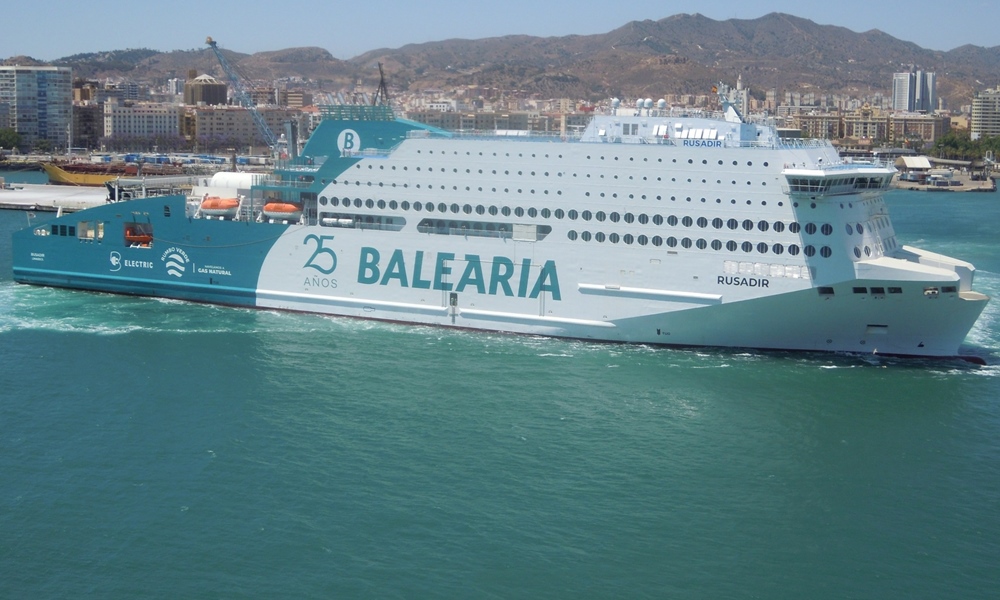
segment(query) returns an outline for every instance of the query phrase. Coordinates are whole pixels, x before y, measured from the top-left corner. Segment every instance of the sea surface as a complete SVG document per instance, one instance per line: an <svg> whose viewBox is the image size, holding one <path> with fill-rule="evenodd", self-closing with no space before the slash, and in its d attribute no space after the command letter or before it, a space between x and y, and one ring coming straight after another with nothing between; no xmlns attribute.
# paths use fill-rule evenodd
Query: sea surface
<svg viewBox="0 0 1000 600"><path fill-rule="evenodd" d="M25 212L0 211L0 598L629 598L930 598L997 598L1000 588L1000 301L990 303L961 351L986 359L984 368L957 361L910 361L840 355L668 349L477 333L22 286L11 282L10 233L28 224ZM1000 296L1000 194L894 192L887 197L900 241L967 259L977 265L976 289Z"/></svg>

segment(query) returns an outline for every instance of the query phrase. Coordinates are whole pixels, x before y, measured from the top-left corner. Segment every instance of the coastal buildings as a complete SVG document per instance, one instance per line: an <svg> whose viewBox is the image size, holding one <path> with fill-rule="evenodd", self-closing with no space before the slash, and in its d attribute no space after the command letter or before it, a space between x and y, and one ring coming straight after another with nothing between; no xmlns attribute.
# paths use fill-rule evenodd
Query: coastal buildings
<svg viewBox="0 0 1000 600"><path fill-rule="evenodd" d="M17 132L26 146L33 147L43 141L53 148L65 148L71 145L72 93L71 69L65 67L35 66L0 66L0 104L6 105L8 126Z"/></svg>
<svg viewBox="0 0 1000 600"><path fill-rule="evenodd" d="M917 71L894 73L892 83L892 108L897 111L914 112L932 112L937 109L936 82L936 74L932 72Z"/></svg>
<svg viewBox="0 0 1000 600"><path fill-rule="evenodd" d="M1000 135L1000 85L996 88L984 90L976 93L972 103L970 127L972 140L977 140L984 137Z"/></svg>

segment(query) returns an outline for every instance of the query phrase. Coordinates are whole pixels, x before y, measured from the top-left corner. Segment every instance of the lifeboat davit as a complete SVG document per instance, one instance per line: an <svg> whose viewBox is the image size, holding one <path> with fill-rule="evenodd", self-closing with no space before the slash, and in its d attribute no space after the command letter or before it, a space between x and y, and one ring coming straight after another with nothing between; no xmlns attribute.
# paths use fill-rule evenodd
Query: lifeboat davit
<svg viewBox="0 0 1000 600"><path fill-rule="evenodd" d="M263 208L263 213L266 218L277 220L285 220L296 221L300 219L302 215L302 206L294 203L278 202L267 202Z"/></svg>
<svg viewBox="0 0 1000 600"><path fill-rule="evenodd" d="M200 210L202 214L210 216L229 217L236 216L240 202L238 198L223 198L216 196L207 196L201 203Z"/></svg>

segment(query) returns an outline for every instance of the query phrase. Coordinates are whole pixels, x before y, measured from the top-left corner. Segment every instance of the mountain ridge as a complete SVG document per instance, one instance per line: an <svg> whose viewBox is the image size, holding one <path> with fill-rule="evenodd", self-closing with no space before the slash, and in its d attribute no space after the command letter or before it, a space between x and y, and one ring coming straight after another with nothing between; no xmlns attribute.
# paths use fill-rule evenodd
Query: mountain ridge
<svg viewBox="0 0 1000 600"><path fill-rule="evenodd" d="M916 68L937 73L938 93L953 108L970 103L975 90L1000 84L1000 46L986 48L967 44L949 51L928 50L875 29L859 32L774 11L757 19L714 20L697 13L675 15L658 20L633 21L603 34L542 37L515 35L476 39L457 38L372 50L342 61L319 47L302 47L245 54L224 50L227 59L253 78L265 81L286 78L308 80L312 87L333 91L353 88L358 82L367 89L376 89L378 77L377 63L383 63L392 91L412 91L480 86L545 96L597 100L612 96L649 97L672 93L705 93L718 80L734 84L738 76L760 97L766 89L860 95L891 92L892 73ZM164 52L140 49L79 54L40 64L72 66L75 76L90 78L122 77L151 81L186 76L188 69L223 77L215 55L207 48ZM15 57L11 60L32 61L31 57Z"/></svg>

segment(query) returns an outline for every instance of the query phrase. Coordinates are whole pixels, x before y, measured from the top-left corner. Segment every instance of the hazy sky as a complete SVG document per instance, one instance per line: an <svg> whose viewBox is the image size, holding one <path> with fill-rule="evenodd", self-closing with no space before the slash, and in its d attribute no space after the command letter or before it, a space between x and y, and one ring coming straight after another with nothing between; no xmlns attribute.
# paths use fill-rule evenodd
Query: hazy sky
<svg viewBox="0 0 1000 600"><path fill-rule="evenodd" d="M546 36L605 33L634 20L659 20L676 14L699 13L716 20L755 19L771 12L787 13L825 25L836 25L860 32L876 29L931 50L950 50L967 43L987 47L1000 46L1000 2L994 0L872 2L867 0L811 1L761 0L557 1L502 0L483 3L451 0L357 0L350 2L327 0L254 1L212 0L111 1L105 0L50 0L41 4L17 0L5 0L0 16L3 26L0 38L0 59L22 54L46 61L78 53L131 48L148 48L163 51L203 48L205 37L210 35L225 49L247 53L305 46L323 47L337 58L348 59L373 49L454 38L474 39L515 34Z"/></svg>

